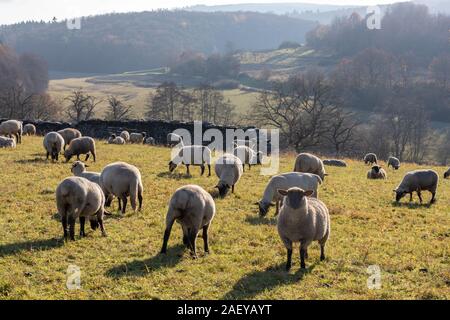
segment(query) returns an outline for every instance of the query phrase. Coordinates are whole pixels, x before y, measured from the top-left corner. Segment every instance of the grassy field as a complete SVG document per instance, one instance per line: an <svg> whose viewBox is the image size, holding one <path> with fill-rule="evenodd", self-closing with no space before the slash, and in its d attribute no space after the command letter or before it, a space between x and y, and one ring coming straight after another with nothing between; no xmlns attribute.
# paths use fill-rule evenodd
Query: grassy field
<svg viewBox="0 0 450 320"><path fill-rule="evenodd" d="M0 190L0 299L277 299L450 299L449 239L450 235L450 180L441 180L436 204L431 207L412 204L393 205L393 190L405 172L416 167L406 163L397 173L389 169L387 181L366 181L367 165L349 160L349 168L328 168L329 174L318 195L330 208L332 232L327 245L327 260L320 262L317 242L310 247L306 271L300 271L297 249L291 272L284 271L286 253L276 230L276 221L272 209L267 218L259 218L254 202L260 198L269 177L261 176L258 168L246 171L234 194L216 201L217 213L210 230L211 255L203 256L202 240L198 238L199 259L193 261L181 245L181 228L175 224L169 244L168 255L158 255L161 245L168 200L176 188L189 183L199 184L212 193L217 177L199 177L199 168L193 168L191 178L184 176L185 168L179 168L175 174L167 174L170 149L138 145L116 146L97 141L98 163L89 163L91 171L99 171L108 163L119 160L128 161L141 169L145 189L143 210L135 214L128 210L125 216L116 213L106 219L105 225L108 237L102 237L99 231L89 231L86 238L64 244L62 240L62 230L56 211L54 192L58 183L70 174L70 164L45 162L41 137L26 137L16 150L0 150L2 168ZM71 263L81 268L81 290L66 289L66 270ZM367 267L376 264L381 268L381 290L369 290ZM283 172L292 170L294 155L283 155L280 168ZM446 168L436 167L441 177Z"/></svg>

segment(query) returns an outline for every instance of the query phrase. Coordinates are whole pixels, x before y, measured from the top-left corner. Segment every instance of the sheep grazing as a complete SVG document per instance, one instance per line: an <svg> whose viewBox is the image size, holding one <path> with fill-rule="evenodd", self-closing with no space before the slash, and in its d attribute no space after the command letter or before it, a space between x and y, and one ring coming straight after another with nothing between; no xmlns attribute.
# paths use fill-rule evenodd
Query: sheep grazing
<svg viewBox="0 0 450 320"><path fill-rule="evenodd" d="M124 132L123 130L120 134L120 137L124 139L126 141L124 142L129 142L130 140L130 136L129 132L124 130Z"/></svg>
<svg viewBox="0 0 450 320"><path fill-rule="evenodd" d="M450 177L450 167L444 174L444 179L445 179L449 177Z"/></svg>
<svg viewBox="0 0 450 320"><path fill-rule="evenodd" d="M137 199L139 203L139 211L141 211L143 199L143 187L140 170L134 166L124 162L115 162L104 167L100 175L100 184L106 196L107 195L113 195L122 200L123 204L121 208L119 207L123 214L125 214L127 202L127 197L129 194L132 208L136 212L137 204ZM106 204L107 208L111 205L112 197L107 196Z"/></svg>
<svg viewBox="0 0 450 320"><path fill-rule="evenodd" d="M146 137L146 133L144 132L140 133L131 133L130 136L130 143L140 144L144 144Z"/></svg>
<svg viewBox="0 0 450 320"><path fill-rule="evenodd" d="M375 165L368 171L367 176L367 178L370 179L387 179L387 173L381 166Z"/></svg>
<svg viewBox="0 0 450 320"><path fill-rule="evenodd" d="M404 195L410 193L410 203L412 200L412 196L413 192L416 192L418 196L421 204L422 200L421 192L425 190L429 191L432 195L432 199L430 201L430 205L435 202L435 198L439 179L438 174L433 170L416 170L406 173L402 181L399 185L394 191L396 194L396 202L399 202Z"/></svg>
<svg viewBox="0 0 450 320"><path fill-rule="evenodd" d="M221 197L225 197L231 187L232 193L234 193L235 186L240 179L243 173L243 167L242 163L239 158L231 154L225 154L218 159L215 164L215 173L219 178L219 182L215 187L219 190L219 194Z"/></svg>
<svg viewBox="0 0 450 320"><path fill-rule="evenodd" d="M400 167L400 160L397 158L392 156L388 158L388 169L391 165L395 170L398 170Z"/></svg>
<svg viewBox="0 0 450 320"><path fill-rule="evenodd" d="M16 140L16 143L21 144L22 139L23 127L22 122L17 120L9 120L2 122L0 125L0 135L6 136L10 137L10 138L14 136Z"/></svg>
<svg viewBox="0 0 450 320"><path fill-rule="evenodd" d="M278 215L280 202L283 199L277 191L279 189L284 189L286 190L293 187L297 187L301 188L305 190L312 190L313 192L312 197L317 198L318 196L318 188L322 181L318 175L307 173L290 172L274 176L271 178L264 191L263 197L260 201L256 203L259 208L259 212L260 216L265 216L268 212L269 208L272 204L272 201L275 201L276 205L276 211L275 215Z"/></svg>
<svg viewBox="0 0 450 320"><path fill-rule="evenodd" d="M0 148L16 148L16 143L14 138L2 137L0 135Z"/></svg>
<svg viewBox="0 0 450 320"><path fill-rule="evenodd" d="M26 135L30 135L28 136L35 135L36 135L36 129L35 125L31 124L27 124L23 126L23 134Z"/></svg>
<svg viewBox="0 0 450 320"><path fill-rule="evenodd" d="M233 154L241 160L243 167L243 171L245 171L245 165L247 164L250 171L251 165L257 164L259 159L259 154L258 154L250 148L246 146L238 146L233 150Z"/></svg>
<svg viewBox="0 0 450 320"><path fill-rule="evenodd" d="M375 163L376 165L377 163L377 158L376 154L372 153L369 153L365 155L363 161L364 159L365 164L371 164L371 165Z"/></svg>
<svg viewBox="0 0 450 320"><path fill-rule="evenodd" d="M165 254L167 250L167 246L173 224L176 220L181 224L183 235L183 243L191 250L191 254L196 258L196 238L201 228L204 245L204 249L205 253L209 253L208 238L208 230L215 213L215 204L213 199L209 193L199 186L195 185L186 185L176 190L172 196L169 203L169 207L166 218L166 228L164 233L163 246L162 244L161 254Z"/></svg>
<svg viewBox="0 0 450 320"><path fill-rule="evenodd" d="M76 129L71 128L67 128L65 129L64 129L57 131L63 138L65 143L64 146L64 150L66 150L66 147L70 145L70 142L74 139L82 137L82 135L80 131Z"/></svg>
<svg viewBox="0 0 450 320"><path fill-rule="evenodd" d="M201 175L203 175L205 170L205 163L208 167L208 177L211 176L211 158L212 160L211 151L207 146L192 145L194 146L185 146L179 149L178 152L169 163L169 171L172 172L177 168L180 163L186 165L187 171L187 175L190 175L190 171L189 169L190 165L199 166L201 167Z"/></svg>
<svg viewBox="0 0 450 320"><path fill-rule="evenodd" d="M174 146L179 144L183 145L183 139L180 135L173 133L169 133L167 136L167 146Z"/></svg>
<svg viewBox="0 0 450 320"><path fill-rule="evenodd" d="M294 172L312 173L317 175L324 181L325 176L329 175L325 171L324 165L321 159L314 155L307 153L300 153L297 157L295 161Z"/></svg>
<svg viewBox="0 0 450 320"><path fill-rule="evenodd" d="M64 152L64 156L67 162L75 155L77 156L77 160L81 160L79 159L80 154L86 154L85 162L87 161L91 153L92 154L94 163L96 160L96 148L94 139L90 137L82 137L73 139L70 143L68 148Z"/></svg>
<svg viewBox="0 0 450 320"><path fill-rule="evenodd" d="M109 137L108 142L108 144L114 144L121 145L125 144L125 140L121 137L120 136L118 137L114 134L113 134Z"/></svg>
<svg viewBox="0 0 450 320"><path fill-rule="evenodd" d="M153 137L149 137L145 139L145 144L152 145L156 145L156 142L154 138Z"/></svg>
<svg viewBox="0 0 450 320"><path fill-rule="evenodd" d="M321 201L317 199L308 197L313 194L313 190L304 190L300 188L294 187L287 190L278 190L279 195L285 197L278 218L277 226L279 235L287 250L287 257L286 270L290 270L291 266L292 250L292 246L293 242L300 242L300 248L301 268L306 269L305 260L308 256L307 249L312 241L318 241L321 249L320 260L325 260L325 246L330 234L330 219L329 212L325 204Z"/></svg>
<svg viewBox="0 0 450 320"><path fill-rule="evenodd" d="M241 146L245 146L251 148L251 149L255 149L257 145L257 140L255 139L245 140L235 139L233 144L234 148Z"/></svg>
<svg viewBox="0 0 450 320"><path fill-rule="evenodd" d="M45 136L43 140L43 145L46 151L46 159L48 160L49 156L51 156L52 161L54 160L58 161L59 155L59 154L62 150L64 146L64 140L62 136L58 133L56 132L50 132L45 135Z"/></svg>
<svg viewBox="0 0 450 320"><path fill-rule="evenodd" d="M328 166L343 167L347 167L347 163L345 161L336 159L325 159L324 161L323 159L323 164Z"/></svg>
<svg viewBox="0 0 450 320"><path fill-rule="evenodd" d="M95 230L99 225L103 236L107 236L103 225L105 197L99 185L88 180L82 177L68 177L59 184L56 190L56 202L59 214L60 214L64 233L64 238L74 240L75 222L79 217L80 225L80 237L85 237L85 232L84 227L86 217L90 219L92 229Z"/></svg>

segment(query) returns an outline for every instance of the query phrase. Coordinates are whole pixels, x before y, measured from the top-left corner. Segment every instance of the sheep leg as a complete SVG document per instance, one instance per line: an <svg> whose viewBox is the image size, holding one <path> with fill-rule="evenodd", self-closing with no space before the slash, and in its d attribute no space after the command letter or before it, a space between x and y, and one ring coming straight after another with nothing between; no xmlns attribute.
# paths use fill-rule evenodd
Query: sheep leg
<svg viewBox="0 0 450 320"><path fill-rule="evenodd" d="M87 153L85 158L85 162L89 159L90 155L90 153Z"/></svg>
<svg viewBox="0 0 450 320"><path fill-rule="evenodd" d="M68 226L67 220L67 216L66 215L62 215L61 222L62 222L64 237L65 241L69 240L68 239L68 230L67 226Z"/></svg>
<svg viewBox="0 0 450 320"><path fill-rule="evenodd" d="M201 176L203 176L205 170L205 166L203 165L201 165Z"/></svg>
<svg viewBox="0 0 450 320"><path fill-rule="evenodd" d="M69 224L69 232L70 240L74 241L75 239L75 235L74 237L75 231L75 218L73 216L69 216L68 222Z"/></svg>
<svg viewBox="0 0 450 320"><path fill-rule="evenodd" d="M142 207L143 199L142 192L140 191L138 191L138 201L139 205L138 210L141 211Z"/></svg>
<svg viewBox="0 0 450 320"><path fill-rule="evenodd" d="M410 202L414 201L413 200L413 194L411 191L410 196Z"/></svg>
<svg viewBox="0 0 450 320"><path fill-rule="evenodd" d="M251 168L251 164L249 162L248 167L249 171Z"/></svg>
<svg viewBox="0 0 450 320"><path fill-rule="evenodd" d="M96 162L96 153L94 152L92 152L93 160L93 162Z"/></svg>
<svg viewBox="0 0 450 320"><path fill-rule="evenodd" d="M320 261L321 261L325 260L325 244L320 244L321 253L320 254Z"/></svg>
<svg viewBox="0 0 450 320"><path fill-rule="evenodd" d="M121 203L121 199L122 198L118 197L118 208L120 212L122 209Z"/></svg>
<svg viewBox="0 0 450 320"><path fill-rule="evenodd" d="M416 191L419 198L420 204L422 204L423 200L421 195L421 191Z"/></svg>
<svg viewBox="0 0 450 320"><path fill-rule="evenodd" d="M194 229L189 229L188 234L189 239L190 243L191 253L193 258L195 259L197 258L196 249L196 239L198 231Z"/></svg>
<svg viewBox="0 0 450 320"><path fill-rule="evenodd" d="M243 168L243 172L245 172L245 164L242 164Z"/></svg>
<svg viewBox="0 0 450 320"><path fill-rule="evenodd" d="M307 256L307 249L302 245L300 245L300 256L301 264L301 268L304 269L306 268L305 260Z"/></svg>
<svg viewBox="0 0 450 320"><path fill-rule="evenodd" d="M46 159L47 161L48 159L50 154L47 150Z"/></svg>
<svg viewBox="0 0 450 320"><path fill-rule="evenodd" d="M84 237L86 236L85 231L85 217L81 217L79 218L80 224L80 237Z"/></svg>
<svg viewBox="0 0 450 320"><path fill-rule="evenodd" d="M187 175L190 176L190 165L188 164L186 164L187 171Z"/></svg>
<svg viewBox="0 0 450 320"><path fill-rule="evenodd" d="M77 160L80 161L80 158L78 153L77 156Z"/></svg>
<svg viewBox="0 0 450 320"><path fill-rule="evenodd" d="M107 234L105 230L103 222L103 218L101 214L100 213L97 217L97 218L101 232L102 232L102 236L106 237L107 235Z"/></svg>
<svg viewBox="0 0 450 320"><path fill-rule="evenodd" d="M204 249L205 253L209 253L208 236L208 234L209 224L203 227L203 231L202 235L204 243Z"/></svg>
<svg viewBox="0 0 450 320"><path fill-rule="evenodd" d="M122 196L122 200L123 204L122 209L122 214L125 214L127 202L127 198L124 194L124 196Z"/></svg>
<svg viewBox="0 0 450 320"><path fill-rule="evenodd" d="M164 234L163 243L162 248L160 252L162 254L166 254L167 250L167 246L171 231L173 224L175 220L173 219L170 221L169 221L166 227Z"/></svg>
<svg viewBox="0 0 450 320"><path fill-rule="evenodd" d="M430 201L430 205L434 203L435 201L436 192L431 192L432 196L431 200Z"/></svg>
<svg viewBox="0 0 450 320"><path fill-rule="evenodd" d="M232 193L234 193L234 185L232 185Z"/></svg>
<svg viewBox="0 0 450 320"><path fill-rule="evenodd" d="M292 255L292 247L287 249L287 256L286 267L286 271L289 271L291 267Z"/></svg>
<svg viewBox="0 0 450 320"><path fill-rule="evenodd" d="M212 165L208 164L208 177L212 176L211 175L211 166Z"/></svg>

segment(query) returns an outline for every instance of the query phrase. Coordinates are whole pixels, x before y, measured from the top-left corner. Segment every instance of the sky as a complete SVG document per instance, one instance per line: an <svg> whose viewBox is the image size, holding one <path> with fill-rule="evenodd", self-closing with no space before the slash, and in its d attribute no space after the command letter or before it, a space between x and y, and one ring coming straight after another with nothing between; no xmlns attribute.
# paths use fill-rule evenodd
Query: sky
<svg viewBox="0 0 450 320"><path fill-rule="evenodd" d="M0 25L5 24L9 24L26 20L41 20L48 21L55 17L59 20L67 18L106 13L117 12L142 11L163 8L173 9L200 4L209 5L216 5L246 3L287 3L289 2L345 5L363 5L386 4L396 2L395 0L301 0L295 1L283 0L279 1L273 0L0 0Z"/></svg>

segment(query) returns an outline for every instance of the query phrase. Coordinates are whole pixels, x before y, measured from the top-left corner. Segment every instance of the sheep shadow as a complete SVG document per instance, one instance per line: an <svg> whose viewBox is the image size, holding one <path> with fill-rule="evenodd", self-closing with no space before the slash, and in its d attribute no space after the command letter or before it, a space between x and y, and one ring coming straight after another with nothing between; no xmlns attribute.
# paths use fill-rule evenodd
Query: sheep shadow
<svg viewBox="0 0 450 320"><path fill-rule="evenodd" d="M60 247L64 245L64 240L61 238L50 238L52 239L38 240L26 241L22 242L0 245L0 257L10 256L23 251L39 251L48 250Z"/></svg>
<svg viewBox="0 0 450 320"><path fill-rule="evenodd" d="M114 267L110 269L106 272L106 276L114 278L128 277L140 277L155 271L159 269L166 268L170 268L176 266L181 260L183 256L183 252L185 249L185 245L179 244L172 247L169 247L166 254L160 254L159 252L154 256L150 258L142 260L136 260L119 265Z"/></svg>
<svg viewBox="0 0 450 320"><path fill-rule="evenodd" d="M157 173L157 177L163 178L167 178L177 180L189 179L193 177L194 176L180 173L162 172L158 174Z"/></svg>
<svg viewBox="0 0 450 320"><path fill-rule="evenodd" d="M252 225L256 226L263 225L277 225L277 218L276 216L270 217L266 217L268 216L262 217L258 215L256 216L251 215L253 216L247 216L245 220L247 222Z"/></svg>
<svg viewBox="0 0 450 320"><path fill-rule="evenodd" d="M16 160L13 162L20 164L40 163L44 163L48 162L51 163L51 161L44 158L38 157L33 158L35 159L24 159Z"/></svg>
<svg viewBox="0 0 450 320"><path fill-rule="evenodd" d="M267 290L270 290L283 285L287 285L296 283L300 281L315 268L315 264L310 265L307 269L299 269L293 274L286 272L284 263L272 266L263 271L256 271L246 275L236 282L232 289L224 295L221 299L226 300L235 300L252 299L258 294Z"/></svg>
<svg viewBox="0 0 450 320"><path fill-rule="evenodd" d="M400 202L392 201L392 206L395 207L405 207L409 209L418 209L423 208L430 209L432 204L428 203L421 203L423 204L412 202L402 203Z"/></svg>

